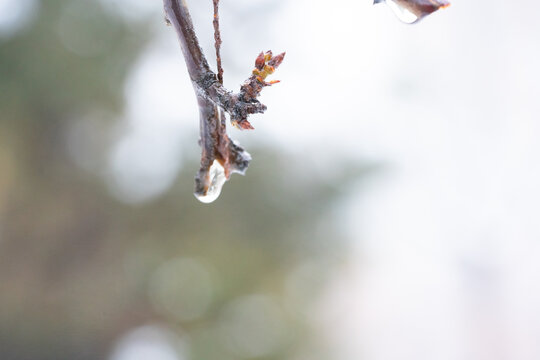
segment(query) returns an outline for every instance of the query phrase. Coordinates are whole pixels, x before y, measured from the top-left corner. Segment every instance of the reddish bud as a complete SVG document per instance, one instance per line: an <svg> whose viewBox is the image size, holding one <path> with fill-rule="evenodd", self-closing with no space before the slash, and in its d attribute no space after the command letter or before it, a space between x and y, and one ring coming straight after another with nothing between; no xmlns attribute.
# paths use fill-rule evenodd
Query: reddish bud
<svg viewBox="0 0 540 360"><path fill-rule="evenodd" d="M264 68L265 64L265 56L263 52L261 52L256 59L255 63L255 67L259 70L261 70Z"/></svg>
<svg viewBox="0 0 540 360"><path fill-rule="evenodd" d="M271 58L269 62L268 61L268 65L273 67L276 68L283 62L284 58L286 53L284 52L282 53L277 55Z"/></svg>

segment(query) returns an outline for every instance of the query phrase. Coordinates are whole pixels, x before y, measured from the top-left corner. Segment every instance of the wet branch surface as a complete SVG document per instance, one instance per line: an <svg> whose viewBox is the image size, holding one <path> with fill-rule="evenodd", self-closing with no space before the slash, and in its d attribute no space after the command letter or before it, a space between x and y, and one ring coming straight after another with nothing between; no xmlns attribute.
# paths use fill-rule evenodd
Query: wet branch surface
<svg viewBox="0 0 540 360"><path fill-rule="evenodd" d="M266 110L266 106L257 100L263 88L278 82L265 80L283 61L284 53L274 56L270 51L259 54L255 62L255 68L250 76L241 87L238 93L231 92L224 88L222 81L222 73L220 51L221 37L220 39L218 10L219 0L214 0L214 23L218 69L217 75L211 70L199 44L188 8L185 0L164 0L164 5L167 21L175 28L197 98L200 116L200 144L202 149L200 169L195 179L195 196L205 196L211 187L213 180L210 175L210 168L216 160L224 169L225 176L228 180L231 173L235 172L243 174L247 168L251 159L250 155L227 135L226 128L225 113L229 114L232 124L240 129L252 129L247 116L256 113L262 113Z"/></svg>

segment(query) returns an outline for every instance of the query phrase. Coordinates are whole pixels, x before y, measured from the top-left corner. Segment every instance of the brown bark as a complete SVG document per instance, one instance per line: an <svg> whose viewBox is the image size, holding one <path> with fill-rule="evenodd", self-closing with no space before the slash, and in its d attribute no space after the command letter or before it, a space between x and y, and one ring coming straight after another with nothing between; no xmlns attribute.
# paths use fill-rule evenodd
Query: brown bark
<svg viewBox="0 0 540 360"><path fill-rule="evenodd" d="M217 69L218 69L217 77L220 84L223 84L223 71L220 50L222 42L221 38L219 22L219 0L213 0L214 12L214 17L213 21L214 31L215 44L216 54Z"/></svg>

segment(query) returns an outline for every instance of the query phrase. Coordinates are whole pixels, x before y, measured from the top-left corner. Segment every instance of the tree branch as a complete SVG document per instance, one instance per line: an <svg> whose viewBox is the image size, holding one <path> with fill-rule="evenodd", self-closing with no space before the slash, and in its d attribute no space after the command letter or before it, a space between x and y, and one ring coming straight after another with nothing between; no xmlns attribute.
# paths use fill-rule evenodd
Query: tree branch
<svg viewBox="0 0 540 360"><path fill-rule="evenodd" d="M191 17L185 0L164 0L164 7L167 21L173 25L178 36L187 67L198 101L200 117L200 144L202 149L201 166L195 180L195 194L202 202L211 202L218 196L224 181L228 179L233 172L244 173L251 159L250 155L226 135L225 112L229 113L232 124L241 129L249 129L253 128L247 119L249 114L262 113L266 110L266 106L260 103L257 98L264 87L273 85L276 81L266 82L265 78L272 73L282 63L285 53L273 57L272 52L262 53L257 57L252 75L245 81L237 95L225 89L219 78L210 68L197 39ZM214 25L216 32L216 48L218 59L218 69L221 68L218 39L220 40L217 13L218 0L214 0Z"/></svg>

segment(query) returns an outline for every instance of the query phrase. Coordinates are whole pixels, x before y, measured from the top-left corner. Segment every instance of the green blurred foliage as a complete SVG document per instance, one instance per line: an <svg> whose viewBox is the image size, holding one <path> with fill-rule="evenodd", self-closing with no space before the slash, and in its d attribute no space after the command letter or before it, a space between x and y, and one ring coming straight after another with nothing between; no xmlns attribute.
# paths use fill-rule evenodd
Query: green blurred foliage
<svg viewBox="0 0 540 360"><path fill-rule="evenodd" d="M298 353L307 352L312 360L325 358L323 347L309 328L309 312L345 249L342 235L332 222L331 210L345 192L342 187L363 174L363 169L353 168L343 172L337 186L312 176L284 156L260 149L251 149L256 158L245 177L235 176L216 203L208 205L199 204L191 193L196 160L192 158L168 193L159 199L143 205L126 205L111 197L99 176L80 169L70 161L65 143L66 126L73 117L94 109L118 114L122 110L124 81L132 64L151 35L145 23L130 24L108 13L94 1L42 0L39 15L31 25L0 45L0 359L19 360L106 359L117 339L130 329L147 324L159 323L183 335L188 334L191 360L235 359L240 357L224 345L223 334L235 313L232 304L240 297L253 294L266 294L280 310L283 338L277 347L260 358L271 359L293 359ZM108 132L107 119L103 119L103 132Z"/></svg>

